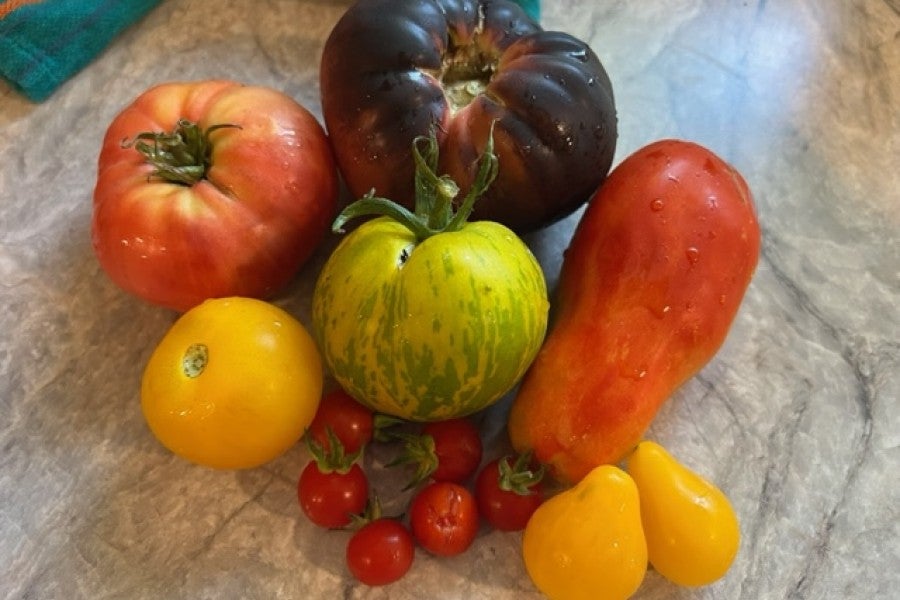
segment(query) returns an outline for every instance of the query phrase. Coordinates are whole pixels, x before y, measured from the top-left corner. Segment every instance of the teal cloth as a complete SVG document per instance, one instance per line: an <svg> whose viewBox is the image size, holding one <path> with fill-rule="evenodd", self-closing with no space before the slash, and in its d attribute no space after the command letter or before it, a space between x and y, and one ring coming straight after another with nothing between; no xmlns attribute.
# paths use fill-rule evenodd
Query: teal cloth
<svg viewBox="0 0 900 600"><path fill-rule="evenodd" d="M540 0L513 0L522 7L527 14L536 22L540 22Z"/></svg>
<svg viewBox="0 0 900 600"><path fill-rule="evenodd" d="M139 19L158 4L160 0L46 0L38 2L21 4L0 20L0 75L14 88L36 103L45 100L62 84L86 65L109 44L118 33Z"/></svg>

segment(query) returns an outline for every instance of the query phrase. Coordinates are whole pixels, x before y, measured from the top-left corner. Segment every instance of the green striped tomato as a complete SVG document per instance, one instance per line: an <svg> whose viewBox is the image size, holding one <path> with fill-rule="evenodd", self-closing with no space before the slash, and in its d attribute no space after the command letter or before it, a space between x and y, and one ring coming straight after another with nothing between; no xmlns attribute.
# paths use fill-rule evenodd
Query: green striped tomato
<svg viewBox="0 0 900 600"><path fill-rule="evenodd" d="M377 411L415 421L433 421L471 414L497 401L517 383L534 358L545 336L549 303L545 280L540 266L526 245L507 227L491 221L466 222L458 231L443 231L421 240L401 223L387 216L367 221L344 238L328 260L315 286L312 310L313 330L327 366L337 381L360 402Z"/></svg>

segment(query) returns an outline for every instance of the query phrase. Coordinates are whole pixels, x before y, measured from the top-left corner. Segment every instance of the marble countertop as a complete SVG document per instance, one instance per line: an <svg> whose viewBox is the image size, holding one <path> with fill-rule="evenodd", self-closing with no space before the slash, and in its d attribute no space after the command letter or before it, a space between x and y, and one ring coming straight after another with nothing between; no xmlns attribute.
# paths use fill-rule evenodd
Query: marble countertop
<svg viewBox="0 0 900 600"><path fill-rule="evenodd" d="M639 147L666 136L694 140L712 149L741 170L754 192L763 232L761 263L728 338L718 355L664 406L649 434L726 491L741 517L742 542L736 562L723 580L702 589L677 588L650 571L637 599L888 599L900 589L900 173L900 6L896 0L755 0L744 2L680 0L610 3L589 0L545 1L543 25L585 39L603 60L616 91L620 128L617 162ZM337 0L169 0L150 13L44 103L34 105L0 83L0 597L23 599L380 598L539 599L521 564L520 534L483 531L464 556L440 560L420 550L409 576L387 589L357 585L342 564L347 533L316 530L299 512L294 489L306 452L299 446L267 466L249 471L219 472L193 466L166 452L149 433L139 409L139 379L151 351L176 316L119 292L101 271L89 244L91 197L100 142L112 117L142 90L163 80L225 77L284 90L320 116L317 67L324 39L348 3ZM552 284L578 214L528 238ZM311 284L326 255L324 247L276 302L306 321ZM484 418L485 427L503 420L503 403Z"/></svg>

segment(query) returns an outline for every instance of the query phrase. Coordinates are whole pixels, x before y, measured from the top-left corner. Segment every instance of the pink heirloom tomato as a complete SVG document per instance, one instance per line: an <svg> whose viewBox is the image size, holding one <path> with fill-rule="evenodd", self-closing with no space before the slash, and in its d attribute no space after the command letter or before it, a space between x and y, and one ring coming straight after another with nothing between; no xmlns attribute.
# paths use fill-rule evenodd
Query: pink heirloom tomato
<svg viewBox="0 0 900 600"><path fill-rule="evenodd" d="M97 259L112 281L125 290L152 303L184 311L211 297L238 296L265 298L273 295L294 276L323 238L336 211L338 191L337 169L324 129L309 111L281 91L220 80L160 84L144 92L112 120L103 142L93 200L92 242Z"/></svg>
<svg viewBox="0 0 900 600"><path fill-rule="evenodd" d="M611 82L597 56L587 44L565 33L544 31L513 2L505 0L361 0L349 8L332 31L324 47L320 73L323 115L341 172L353 196L359 198L374 188L374 193L413 208L415 164L411 153L412 141L436 126L441 158L439 173L447 173L460 187L464 196L476 178L478 159L493 127L494 150L500 163L499 176L476 205L471 220L495 220L520 233L547 225L578 209L605 179L616 149L617 123Z"/></svg>

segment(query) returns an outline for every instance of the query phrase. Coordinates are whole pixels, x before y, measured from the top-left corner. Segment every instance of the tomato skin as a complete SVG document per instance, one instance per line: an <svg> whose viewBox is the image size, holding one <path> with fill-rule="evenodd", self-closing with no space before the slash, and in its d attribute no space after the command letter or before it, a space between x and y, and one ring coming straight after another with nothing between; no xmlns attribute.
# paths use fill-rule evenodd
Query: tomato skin
<svg viewBox="0 0 900 600"><path fill-rule="evenodd" d="M327 433L329 427L341 443L346 454L354 454L371 441L374 431L374 416L371 410L360 404L343 390L338 388L327 393L323 396L315 416L309 427L308 432L316 442L327 451L330 446L329 437Z"/></svg>
<svg viewBox="0 0 900 600"><path fill-rule="evenodd" d="M437 467L430 475L433 480L461 483L470 477L477 469L481 462L483 451L483 447L478 429L470 420L462 418L428 423L423 426L422 434L431 436L434 441L434 447L437 458Z"/></svg>
<svg viewBox="0 0 900 600"><path fill-rule="evenodd" d="M150 429L163 445L176 454L197 464L220 469L240 469L257 467L280 455L296 443L316 412L323 386L322 362L315 344L300 322L278 307L260 300L245 298L210 299L180 316L155 348L145 367L141 382L141 408Z"/></svg>
<svg viewBox="0 0 900 600"><path fill-rule="evenodd" d="M465 192L474 181L474 163L492 127L501 168L498 179L475 209L475 219L497 221L518 232L536 229L561 218L583 204L604 179L612 163L617 139L617 121L611 81L590 46L564 33L544 31L512 2L501 0L378 0L356 3L346 11L324 44L320 74L323 114L340 168L354 197L360 197L374 187L377 194L411 206L413 193L410 142L437 124L443 156L440 173L449 173ZM469 75L444 66L469 62L470 72L491 73L466 105L455 91ZM494 57L488 65L470 60L473 56Z"/></svg>
<svg viewBox="0 0 900 600"><path fill-rule="evenodd" d="M638 492L633 480L627 473L612 465L601 465L592 470L573 487L566 489L550 498L539 507L529 520L522 537L522 552L526 570L537 588L549 598L564 600L624 600L632 597L643 581L647 568L647 547L641 521Z"/></svg>
<svg viewBox="0 0 900 600"><path fill-rule="evenodd" d="M479 525L477 507L474 497L464 486L450 482L433 482L420 490L412 500L409 510L411 529L415 540L424 548L433 554L441 556L453 556L464 552L475 539Z"/></svg>
<svg viewBox="0 0 900 600"><path fill-rule="evenodd" d="M656 571L674 583L685 586L700 586L710 584L724 576L734 561L740 545L740 525L736 514L726 495L716 486L678 461L665 448L654 442L644 439L627 459L626 468L639 490L641 516L648 547L648 560Z"/></svg>
<svg viewBox="0 0 900 600"><path fill-rule="evenodd" d="M322 239L336 210L338 189L336 167L327 137L314 116L290 97L269 88L241 85L232 81L214 80L161 84L148 89L117 115L107 130L98 161L98 172L93 199L92 240L94 251L104 271L121 288L152 303L183 311L209 298L226 296L271 297L296 273ZM134 147L122 144L143 132L171 132L180 119L188 119L204 129L214 125L235 124L212 132L210 165L204 178L191 185L166 182L150 175L154 168Z"/></svg>
<svg viewBox="0 0 900 600"><path fill-rule="evenodd" d="M369 487L367 478L360 465L354 462L346 472L334 471L322 471L315 461L310 461L302 472L298 484L298 498L302 511L316 525L326 528L339 528L347 526L351 521L351 515L362 513L366 508Z"/></svg>
<svg viewBox="0 0 900 600"><path fill-rule="evenodd" d="M565 255L554 301L554 324L520 386L509 413L508 430L513 445L519 453L529 450L563 482L576 482L598 464L615 464L636 446L664 402L712 359L726 338L756 268L760 250L761 233L750 189L740 173L710 150L690 141L660 140L642 147L618 164L583 213Z"/></svg>
<svg viewBox="0 0 900 600"><path fill-rule="evenodd" d="M461 230L436 234L419 243L409 228L387 217L368 220L346 235L324 265L314 290L312 310L313 329L329 371L349 394L375 411L418 422L437 421L472 414L499 400L519 380L538 351L546 330L549 305L543 271L528 247L506 227L490 221L467 222Z"/></svg>
<svg viewBox="0 0 900 600"><path fill-rule="evenodd" d="M544 500L543 483L539 482L529 487L527 495L510 490L502 489L499 484L501 475L499 465L501 460L507 460L506 456L489 461L479 473L475 482L475 493L479 514L495 529L502 531L518 531L524 529L531 516Z"/></svg>
<svg viewBox="0 0 900 600"><path fill-rule="evenodd" d="M415 554L414 541L408 529L396 519L380 518L366 524L352 535L346 549L346 563L351 573L361 582L370 586L378 586L390 584L402 578L409 570L413 562Z"/></svg>

